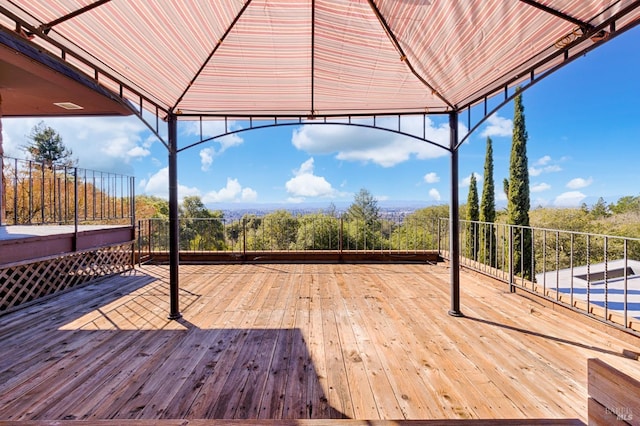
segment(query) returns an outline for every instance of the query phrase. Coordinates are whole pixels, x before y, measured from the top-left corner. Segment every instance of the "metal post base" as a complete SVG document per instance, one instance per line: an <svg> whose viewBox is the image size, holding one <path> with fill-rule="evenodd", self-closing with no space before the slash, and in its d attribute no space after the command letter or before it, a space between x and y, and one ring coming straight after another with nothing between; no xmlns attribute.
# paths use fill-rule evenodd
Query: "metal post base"
<svg viewBox="0 0 640 426"><path fill-rule="evenodd" d="M449 310L448 313L448 315L455 317L464 317L464 315L461 311L453 310Z"/></svg>
<svg viewBox="0 0 640 426"><path fill-rule="evenodd" d="M182 314L178 312L179 313L173 313L168 316L168 319L171 320L177 320L181 318L182 318Z"/></svg>

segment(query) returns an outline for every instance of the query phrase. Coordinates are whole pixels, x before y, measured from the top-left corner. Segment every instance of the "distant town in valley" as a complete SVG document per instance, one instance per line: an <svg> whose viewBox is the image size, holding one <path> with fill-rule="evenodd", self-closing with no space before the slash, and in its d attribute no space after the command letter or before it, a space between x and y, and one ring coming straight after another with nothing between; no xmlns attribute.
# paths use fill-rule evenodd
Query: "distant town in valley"
<svg viewBox="0 0 640 426"><path fill-rule="evenodd" d="M235 220L240 219L247 214L252 214L258 216L263 216L277 210L286 210L295 216L299 216L321 212L326 213L333 209L338 216L346 212L351 202L337 202L333 204L329 203L306 203L299 205L286 204L282 203L245 205L235 207L227 204L222 207L214 204L206 207L212 210L218 210L222 211L226 220ZM414 212L419 209L434 205L434 203L426 202L422 203L415 201L400 202L398 201L389 201L387 202L378 202L380 218L385 219L401 220L406 216Z"/></svg>

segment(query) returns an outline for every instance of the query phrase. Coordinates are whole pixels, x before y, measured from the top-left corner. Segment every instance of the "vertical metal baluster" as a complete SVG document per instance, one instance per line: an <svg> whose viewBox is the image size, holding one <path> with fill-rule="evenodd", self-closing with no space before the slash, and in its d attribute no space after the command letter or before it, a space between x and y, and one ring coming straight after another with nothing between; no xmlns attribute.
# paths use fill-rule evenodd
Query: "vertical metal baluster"
<svg viewBox="0 0 640 426"><path fill-rule="evenodd" d="M83 183L84 203L84 212L83 219L86 221L88 218L88 208L87 187L87 183L88 185L87 178L87 170L83 168Z"/></svg>
<svg viewBox="0 0 640 426"><path fill-rule="evenodd" d="M560 231L556 231L556 301L560 301Z"/></svg>
<svg viewBox="0 0 640 426"><path fill-rule="evenodd" d="M542 255L543 259L543 267L542 271L543 283L543 295L547 294L546 293L546 267L547 249L546 251L547 245L547 229L543 230L543 251Z"/></svg>
<svg viewBox="0 0 640 426"><path fill-rule="evenodd" d="M32 225L33 209L33 177L32 162L30 159L28 163L29 165L28 169L29 185L29 193L28 197L29 201L28 220L28 224Z"/></svg>
<svg viewBox="0 0 640 426"><path fill-rule="evenodd" d="M19 224L18 213L18 161L17 157L14 161L14 194L13 198L14 204L13 209L14 207L14 225L18 225Z"/></svg>
<svg viewBox="0 0 640 426"><path fill-rule="evenodd" d="M572 232L570 235L570 301L571 307L574 307L574 235Z"/></svg>
<svg viewBox="0 0 640 426"><path fill-rule="evenodd" d="M624 266L623 297L623 307L624 327L627 328L629 327L628 316L628 276L627 272L628 264L628 258L627 245L628 241L626 238L623 240L624 244L624 254L623 252L624 260Z"/></svg>
<svg viewBox="0 0 640 426"><path fill-rule="evenodd" d="M46 177L45 172L45 168L44 163L41 163L42 176L41 189L41 223L44 224L45 220L45 181Z"/></svg>
<svg viewBox="0 0 640 426"><path fill-rule="evenodd" d="M604 248L603 246L604 256L604 317L605 321L608 321L608 238L606 235L604 238Z"/></svg>
<svg viewBox="0 0 640 426"><path fill-rule="evenodd" d="M590 236L588 233L586 236L586 255L587 277L587 286L586 290L587 302L587 311L588 315L591 312L590 307L590 286L591 282L590 273Z"/></svg>

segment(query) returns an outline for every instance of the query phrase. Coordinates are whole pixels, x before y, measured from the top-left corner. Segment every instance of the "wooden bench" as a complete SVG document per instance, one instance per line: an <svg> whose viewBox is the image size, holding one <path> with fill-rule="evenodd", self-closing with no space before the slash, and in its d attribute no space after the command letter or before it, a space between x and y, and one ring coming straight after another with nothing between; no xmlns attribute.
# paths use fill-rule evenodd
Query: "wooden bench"
<svg viewBox="0 0 640 426"><path fill-rule="evenodd" d="M633 378L598 359L588 359L588 419L589 425L640 425L640 381Z"/></svg>

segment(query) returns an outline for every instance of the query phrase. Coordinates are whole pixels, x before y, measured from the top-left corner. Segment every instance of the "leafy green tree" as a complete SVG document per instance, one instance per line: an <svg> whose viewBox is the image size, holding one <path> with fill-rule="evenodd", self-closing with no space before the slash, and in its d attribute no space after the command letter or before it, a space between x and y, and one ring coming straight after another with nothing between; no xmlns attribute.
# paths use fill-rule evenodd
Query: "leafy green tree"
<svg viewBox="0 0 640 426"><path fill-rule="evenodd" d="M244 214L242 218L226 225L225 230L230 247L235 250L241 250L245 248L246 238L250 238L254 240L256 234L262 223L262 218L254 214Z"/></svg>
<svg viewBox="0 0 640 426"><path fill-rule="evenodd" d="M470 179L470 183L467 201L467 207L466 218L469 222L468 225L466 242L467 250L467 256L472 259L477 260L478 249L479 245L478 225L479 215L478 197L477 186L477 181L474 173L472 173Z"/></svg>
<svg viewBox="0 0 640 426"><path fill-rule="evenodd" d="M343 240L344 244L342 248L350 250L374 250L389 249L389 240L384 238L380 222L378 226L367 226L365 221L357 220L345 220L343 223Z"/></svg>
<svg viewBox="0 0 640 426"><path fill-rule="evenodd" d="M45 125L42 121L33 127L28 137L29 143L22 148L32 157L34 161L42 163L48 167L57 166L65 166L72 167L76 165L77 161L72 158L72 151L65 146L61 137L55 129Z"/></svg>
<svg viewBox="0 0 640 426"><path fill-rule="evenodd" d="M553 230L584 232L588 232L592 220L586 211L576 208L541 208L530 211L530 220L532 226L549 230L536 232L534 240L533 239L536 272L548 271L558 269L569 268L573 259L573 266L586 265L587 249L586 239L583 234L572 234L568 232L554 232Z"/></svg>
<svg viewBox="0 0 640 426"><path fill-rule="evenodd" d="M350 219L364 222L368 226L373 227L378 224L380 216L378 202L376 198L366 189L362 188L354 197L354 201L349 207L346 213L349 218Z"/></svg>
<svg viewBox="0 0 640 426"><path fill-rule="evenodd" d="M329 216L336 217L338 217L338 211L336 205L332 202L331 202L325 211L325 214Z"/></svg>
<svg viewBox="0 0 640 426"><path fill-rule="evenodd" d="M180 209L181 213L180 245L182 249L197 250L220 250L225 248L224 233L223 214L219 211L213 212L209 210L198 196L189 196L184 198Z"/></svg>
<svg viewBox="0 0 640 426"><path fill-rule="evenodd" d="M157 196L143 195L138 195L135 197L136 217L137 219L160 218L168 218L169 212L168 201Z"/></svg>
<svg viewBox="0 0 640 426"><path fill-rule="evenodd" d="M401 225L394 230L390 238L390 244L392 249L399 250L410 250L437 249L437 245L439 219L448 217L449 213L449 205L440 205L438 206L432 206L417 210L405 217ZM441 234L445 235L446 231Z"/></svg>
<svg viewBox="0 0 640 426"><path fill-rule="evenodd" d="M378 203L377 199L366 189L362 188L354 197L354 201L349 207L345 215L346 221L344 227L345 232L347 236L347 243L356 245L351 249L365 250L385 248L386 244L383 244L382 227Z"/></svg>
<svg viewBox="0 0 640 426"><path fill-rule="evenodd" d="M296 250L336 250L340 248L340 219L328 214L317 213L302 216L298 220L299 223L296 242Z"/></svg>
<svg viewBox="0 0 640 426"><path fill-rule="evenodd" d="M596 219L610 217L611 213L608 206L601 196L594 205L593 205L589 211L589 214Z"/></svg>
<svg viewBox="0 0 640 426"><path fill-rule="evenodd" d="M525 228L529 226L530 195L527 152L526 147L528 136L525 122L524 107L522 103L522 94L519 89L514 101L514 108L513 131L508 184L508 223L517 226L513 228L514 256L514 265L512 265L514 272L520 272L525 279L532 279L531 248L531 231Z"/></svg>
<svg viewBox="0 0 640 426"><path fill-rule="evenodd" d="M247 239L247 249L252 250L287 250L294 249L297 238L299 223L298 219L291 214L291 212L284 210L277 210L264 216L261 221L260 226L253 232L248 232Z"/></svg>
<svg viewBox="0 0 640 426"><path fill-rule="evenodd" d="M492 141L488 136L486 143L486 151L484 168L483 185L480 207L479 220L484 223L480 225L481 229L480 246L480 260L495 268L496 265L496 237L494 228L492 224L495 222L496 215L495 208L495 193L493 173L494 171Z"/></svg>
<svg viewBox="0 0 640 426"><path fill-rule="evenodd" d="M625 196L618 199L617 203L612 203L609 207L610 212L614 214L619 214L631 212L640 212L640 196Z"/></svg>

